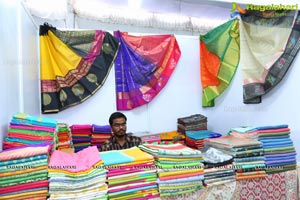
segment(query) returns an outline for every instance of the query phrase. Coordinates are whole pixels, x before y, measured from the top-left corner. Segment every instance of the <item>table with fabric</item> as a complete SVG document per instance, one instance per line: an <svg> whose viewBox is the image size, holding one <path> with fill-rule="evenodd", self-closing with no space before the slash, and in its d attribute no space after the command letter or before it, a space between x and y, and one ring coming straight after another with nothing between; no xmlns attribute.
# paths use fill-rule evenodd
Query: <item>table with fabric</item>
<svg viewBox="0 0 300 200"><path fill-rule="evenodd" d="M219 185L208 187L202 190L191 193L161 198L164 200L214 200L232 200L230 199L238 200L236 199L245 200L251 199L262 200L262 199L269 200L276 200L280 199L289 200L296 200L300 197L298 181L296 180L300 178L300 167L298 166L297 170L293 170L279 173L271 174L266 177L262 178L250 179L241 180Z"/></svg>

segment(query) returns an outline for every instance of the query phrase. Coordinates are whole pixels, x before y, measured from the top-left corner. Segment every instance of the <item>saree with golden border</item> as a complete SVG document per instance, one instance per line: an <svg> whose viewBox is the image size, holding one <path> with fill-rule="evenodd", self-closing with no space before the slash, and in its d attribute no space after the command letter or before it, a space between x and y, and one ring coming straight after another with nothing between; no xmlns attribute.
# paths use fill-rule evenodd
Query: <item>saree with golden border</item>
<svg viewBox="0 0 300 200"><path fill-rule="evenodd" d="M237 19L233 19L215 28L204 35L200 35L200 73L202 88L202 107L213 107L215 104L215 100L229 86L238 66L240 53L239 48L239 24Z"/></svg>
<svg viewBox="0 0 300 200"><path fill-rule="evenodd" d="M55 113L80 103L84 101L90 97L103 86L113 64L118 51L119 43L110 33L101 30L69 31L61 31L47 24L45 24L40 27L40 67L41 89L41 105L43 113Z"/></svg>
<svg viewBox="0 0 300 200"><path fill-rule="evenodd" d="M166 85L176 66L180 57L181 53L179 46L176 39L173 35L158 35L136 36L130 35L126 32L115 31L114 34L121 44L120 45L120 49L115 62L116 91L117 105L117 110L131 110L135 108L149 103L164 87Z"/></svg>

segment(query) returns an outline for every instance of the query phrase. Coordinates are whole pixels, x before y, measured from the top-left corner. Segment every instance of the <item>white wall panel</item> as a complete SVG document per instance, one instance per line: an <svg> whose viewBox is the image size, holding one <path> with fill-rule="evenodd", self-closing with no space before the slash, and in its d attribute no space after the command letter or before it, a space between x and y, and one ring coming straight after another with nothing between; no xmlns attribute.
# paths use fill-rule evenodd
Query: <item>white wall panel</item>
<svg viewBox="0 0 300 200"><path fill-rule="evenodd" d="M21 106L20 97L20 88L19 90L20 82L20 77L19 79L20 71L20 62L18 56L18 22L18 1L14 0L1 0L0 3L0 86L1 90L0 107L1 114L0 115L0 149L2 149L2 144L3 140L6 135L7 131L8 123L10 121L12 114L20 110Z"/></svg>
<svg viewBox="0 0 300 200"><path fill-rule="evenodd" d="M39 75L39 47L38 26L32 23L32 18L29 17L22 5L21 14L21 34L20 32L22 42L20 46L22 54L22 70L23 82L22 86L23 96L23 105L25 113L29 113L36 116L40 115L40 108L39 104L40 100L40 94L39 90L40 86Z"/></svg>

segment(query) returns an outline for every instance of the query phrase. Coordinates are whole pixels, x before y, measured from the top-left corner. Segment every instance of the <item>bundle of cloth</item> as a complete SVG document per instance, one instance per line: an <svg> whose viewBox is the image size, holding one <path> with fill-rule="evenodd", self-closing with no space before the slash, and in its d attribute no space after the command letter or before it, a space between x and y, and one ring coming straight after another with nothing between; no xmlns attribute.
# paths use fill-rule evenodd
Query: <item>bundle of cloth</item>
<svg viewBox="0 0 300 200"><path fill-rule="evenodd" d="M236 174L232 164L233 160L233 156L232 156L212 147L208 147L208 148L203 149L204 164L205 165L204 176L204 183L206 187L224 184L235 181L236 179Z"/></svg>
<svg viewBox="0 0 300 200"><path fill-rule="evenodd" d="M260 126L242 127L232 128L229 132L229 134L238 138L249 138L254 139L261 142L264 154L265 163L266 167L266 173L276 173L284 171L296 169L296 153L295 148L292 141L290 137L291 131L287 124L280 124L278 125Z"/></svg>
<svg viewBox="0 0 300 200"><path fill-rule="evenodd" d="M263 155L263 148L262 143L256 140L251 139L247 138L242 139L231 136L221 136L223 137L208 139L205 140L205 146L215 148L219 150L232 156L233 160L232 164L236 172L236 180L264 177L268 176L267 175L265 169L265 161Z"/></svg>
<svg viewBox="0 0 300 200"><path fill-rule="evenodd" d="M153 156L147 153L142 151L137 147L132 147L132 148L121 150L114 150L110 151L100 152L100 155L103 160L105 168L108 170L107 176L108 188L108 196L110 200L115 200L119 199L126 200L142 200L155 199L159 197L158 189L156 181L157 175Z"/></svg>
<svg viewBox="0 0 300 200"><path fill-rule="evenodd" d="M203 161L201 151L193 149L179 143L173 144L157 144L153 143L151 144L143 144L139 146L142 150L154 156L157 170L158 178L157 180L160 194L160 197L172 196L182 194L193 192L199 190L203 188L202 180L204 179L203 172L204 174Z"/></svg>
<svg viewBox="0 0 300 200"><path fill-rule="evenodd" d="M91 146L91 139L92 129L92 125L88 124L75 124L71 126L70 127L70 128L72 136L72 140L75 151L76 152L88 147Z"/></svg>
<svg viewBox="0 0 300 200"><path fill-rule="evenodd" d="M45 144L30 145L23 147L19 147L13 148L0 152L0 199L12 199L16 200L31 199L46 199L48 194L48 188L49 184L48 180L48 172L47 168L49 151L51 151L51 145L44 143Z"/></svg>
<svg viewBox="0 0 300 200"><path fill-rule="evenodd" d="M8 128L7 135L3 143L3 149L7 149L17 147L39 144L46 142L50 144L54 150L57 145L57 136L56 132L57 124L57 120L50 118L42 118L19 112L14 114L12 118Z"/></svg>
<svg viewBox="0 0 300 200"><path fill-rule="evenodd" d="M110 125L99 125L93 124L92 127L91 144L93 146L98 146L96 147L100 150L101 149L101 145L107 140L111 137L111 129Z"/></svg>
<svg viewBox="0 0 300 200"><path fill-rule="evenodd" d="M94 199L107 200L107 195L106 172L103 166L103 162L98 152L98 149L94 146L92 147L88 147L76 153L68 153L58 150L54 151L50 158L49 162L48 167L49 174L48 175L50 184L49 185L49 189L50 199L63 200L72 199L76 200L87 199Z"/></svg>
<svg viewBox="0 0 300 200"><path fill-rule="evenodd" d="M68 124L64 123L58 123L57 127L57 131L58 141L57 149L61 150L62 149L66 149L71 148L73 147L71 135L70 130Z"/></svg>
<svg viewBox="0 0 300 200"><path fill-rule="evenodd" d="M196 114L194 115L189 116L185 117L182 117L177 119L177 131L183 134L185 134L186 131L206 130L207 130L207 117L200 114Z"/></svg>
<svg viewBox="0 0 300 200"><path fill-rule="evenodd" d="M199 130L197 131L186 131L186 135L185 142L187 146L195 148L200 150L204 148L204 139L209 138L215 138L220 137L223 135L219 133L215 133L211 131L207 130Z"/></svg>

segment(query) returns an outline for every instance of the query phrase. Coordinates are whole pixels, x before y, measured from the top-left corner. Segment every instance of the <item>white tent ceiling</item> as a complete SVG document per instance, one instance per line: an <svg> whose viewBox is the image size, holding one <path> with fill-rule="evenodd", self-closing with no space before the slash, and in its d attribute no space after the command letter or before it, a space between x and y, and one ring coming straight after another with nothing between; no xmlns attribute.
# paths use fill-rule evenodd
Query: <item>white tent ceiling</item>
<svg viewBox="0 0 300 200"><path fill-rule="evenodd" d="M204 33L230 19L232 1L224 0L136 0L23 0L24 6L29 12L33 16L34 22L37 26L47 21L57 27L72 29L77 28L88 28L84 24L89 23L129 25L134 26L148 28L157 28L166 30L190 32L192 34ZM261 4L268 5L274 3L274 1L261 1L257 0L253 1L239 0L237 2L242 5L247 4ZM289 0L288 4L291 5L299 3L300 5L300 0ZM287 4L282 0L277 0L275 4Z"/></svg>

